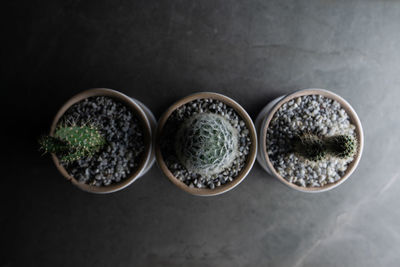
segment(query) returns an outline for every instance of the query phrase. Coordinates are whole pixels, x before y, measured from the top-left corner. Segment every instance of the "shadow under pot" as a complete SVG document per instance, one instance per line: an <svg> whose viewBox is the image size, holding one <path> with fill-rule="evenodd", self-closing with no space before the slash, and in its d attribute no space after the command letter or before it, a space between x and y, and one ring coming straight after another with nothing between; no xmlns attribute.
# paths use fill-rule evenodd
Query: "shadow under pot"
<svg viewBox="0 0 400 267"><path fill-rule="evenodd" d="M170 181L183 190L193 195L206 196L218 195L230 190L239 184L248 174L254 163L256 157L257 143L256 131L251 119L245 110L236 102L230 98L220 94L207 92L201 92L186 97L173 104L160 118L156 135L156 158L160 168Z"/></svg>
<svg viewBox="0 0 400 267"><path fill-rule="evenodd" d="M110 193L118 191L126 187L145 174L154 163L155 159L152 138L156 125L156 121L151 111L142 103L119 92L111 89L100 88L84 91L74 96L61 107L54 119L49 136L42 138L40 142L45 151L51 152L55 164L61 174L82 190L93 193Z"/></svg>
<svg viewBox="0 0 400 267"><path fill-rule="evenodd" d="M322 89L304 89L275 99L265 106L258 116L255 122L259 139L259 146L257 160L262 167L270 174L286 185L293 189L304 192L321 192L333 189L344 182L354 172L361 158L364 140L362 126L357 114L347 101L332 92Z"/></svg>

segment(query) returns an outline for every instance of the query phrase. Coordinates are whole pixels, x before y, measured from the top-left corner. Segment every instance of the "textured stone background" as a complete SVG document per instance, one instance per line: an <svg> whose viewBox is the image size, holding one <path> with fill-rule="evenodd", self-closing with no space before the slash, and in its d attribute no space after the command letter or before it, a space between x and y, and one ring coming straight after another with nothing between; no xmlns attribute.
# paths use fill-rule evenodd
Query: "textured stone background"
<svg viewBox="0 0 400 267"><path fill-rule="evenodd" d="M399 166L400 128L400 1L248 1L195 1L149 0L105 1L53 0L29 1L17 0L3 3L6 21L3 25L1 77L2 85L2 134L6 148L2 154L1 240L7 247L1 251L0 266L267 266L398 266L400 261L400 170ZM290 190L266 174L257 163L245 181L227 194L210 198L193 197L181 191L164 177L155 165L146 175L125 190L111 195L94 195L82 192L65 181L57 171L49 157L40 157L35 138L48 130L52 119L59 107L76 92L92 87L106 87L116 89L140 100L151 108L157 117L176 100L196 91L214 91L228 95L243 105L254 118L264 105L277 96L303 88L316 87L329 89L341 95L351 103L362 120L366 140L364 154L358 169L348 181L335 190L320 194L306 194Z"/></svg>

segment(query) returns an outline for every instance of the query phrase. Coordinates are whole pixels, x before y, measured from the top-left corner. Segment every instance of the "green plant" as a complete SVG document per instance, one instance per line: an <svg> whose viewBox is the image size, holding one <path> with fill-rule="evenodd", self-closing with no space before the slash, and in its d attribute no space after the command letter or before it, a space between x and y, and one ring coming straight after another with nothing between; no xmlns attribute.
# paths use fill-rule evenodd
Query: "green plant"
<svg viewBox="0 0 400 267"><path fill-rule="evenodd" d="M39 139L39 143L42 150L46 153L54 153L60 156L61 162L68 163L79 159L86 156L92 156L102 148L107 142L96 127L87 125L80 126L74 125L70 126L59 126L55 131L53 136L44 136Z"/></svg>
<svg viewBox="0 0 400 267"><path fill-rule="evenodd" d="M308 133L304 133L302 134L296 135L293 139L292 145L294 152L312 161L318 161L325 158L328 155L341 158L347 158L352 156L355 154L357 146L357 141L353 136L349 135L340 135L328 137L320 137L316 135Z"/></svg>
<svg viewBox="0 0 400 267"><path fill-rule="evenodd" d="M297 135L293 140L293 147L294 151L305 158L306 158L312 161L318 161L324 158L326 158L325 157L327 153L325 145L323 141L320 137L317 136L312 134L306 133L307 134Z"/></svg>
<svg viewBox="0 0 400 267"><path fill-rule="evenodd" d="M347 158L353 156L356 151L357 147L357 143L354 137L353 137L349 135L340 135L336 136L328 137L326 140L327 147L331 154L337 157L342 158Z"/></svg>
<svg viewBox="0 0 400 267"><path fill-rule="evenodd" d="M176 136L175 143L175 148L177 156L181 163L190 171L203 175L211 175L219 173L231 165L238 153L238 133L225 118L219 115L210 113L200 113L184 121Z"/></svg>

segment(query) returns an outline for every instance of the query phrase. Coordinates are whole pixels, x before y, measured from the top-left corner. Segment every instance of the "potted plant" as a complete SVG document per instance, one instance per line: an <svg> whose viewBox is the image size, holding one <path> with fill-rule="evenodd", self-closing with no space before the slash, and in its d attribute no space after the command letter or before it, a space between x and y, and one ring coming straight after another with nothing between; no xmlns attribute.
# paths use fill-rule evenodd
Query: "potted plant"
<svg viewBox="0 0 400 267"><path fill-rule="evenodd" d="M363 148L363 132L361 123L356 113L349 103L339 96L327 90L319 89L304 89L278 98L269 103L260 113L255 122L259 138L259 147L257 159L260 164L266 171L291 188L305 192L320 192L329 190L343 183L353 172L359 163Z"/></svg>
<svg viewBox="0 0 400 267"><path fill-rule="evenodd" d="M42 151L51 153L55 164L61 174L82 190L94 193L111 193L122 189L129 185L147 172L155 161L154 150L152 143L152 138L156 125L156 121L150 110L137 100L129 97L115 90L101 88L88 90L75 95L63 105L54 118L49 135L42 137L39 141Z"/></svg>
<svg viewBox="0 0 400 267"><path fill-rule="evenodd" d="M160 118L156 134L156 159L163 173L176 185L185 191L195 195L206 196L217 195L229 191L240 183L248 174L255 160L257 147L257 141L255 129L251 119L245 110L235 101L221 94L206 92L201 92L186 97L173 104Z"/></svg>

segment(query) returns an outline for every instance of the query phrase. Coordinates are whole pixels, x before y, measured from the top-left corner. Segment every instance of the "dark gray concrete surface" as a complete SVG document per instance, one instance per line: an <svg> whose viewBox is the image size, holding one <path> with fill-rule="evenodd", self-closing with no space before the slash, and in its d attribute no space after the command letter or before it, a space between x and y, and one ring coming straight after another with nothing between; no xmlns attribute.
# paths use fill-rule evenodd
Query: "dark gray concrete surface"
<svg viewBox="0 0 400 267"><path fill-rule="evenodd" d="M294 266L400 266L400 170L399 166L400 128L400 2L396 1L163 1L103 1L56 0L28 1L3 2L2 59L2 135L5 142L2 155L1 241L6 246L1 249L0 266ZM351 178L334 191L318 194L308 194L292 191L266 174L257 163L242 184L224 195L207 198L194 197L179 190L163 176L156 166L146 175L125 190L111 195L93 195L78 190L60 176L49 157L41 157L37 149L36 138L49 129L52 118L63 103L78 91L95 87L106 87L119 90L142 101L158 116L177 99L198 91L216 91L236 99L254 118L263 106L275 97L302 88L317 87L332 90L347 99L359 114L365 130L365 150L360 165Z"/></svg>

